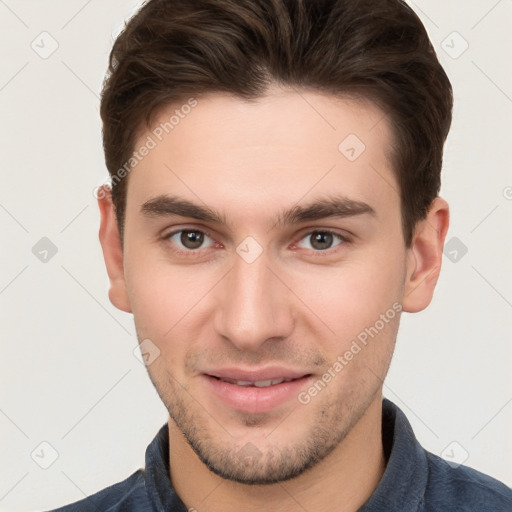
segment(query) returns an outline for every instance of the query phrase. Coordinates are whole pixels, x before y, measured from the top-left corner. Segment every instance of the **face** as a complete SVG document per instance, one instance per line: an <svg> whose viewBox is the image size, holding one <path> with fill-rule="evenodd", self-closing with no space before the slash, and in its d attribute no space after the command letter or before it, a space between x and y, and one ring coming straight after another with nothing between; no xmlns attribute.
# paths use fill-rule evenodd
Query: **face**
<svg viewBox="0 0 512 512"><path fill-rule="evenodd" d="M126 310L133 311L139 341L145 340L157 356L148 367L149 375L174 422L202 461L215 473L238 482L266 484L295 477L331 453L379 396L395 343L407 271L407 254L402 231L398 186L389 161L390 127L382 112L371 104L304 91L300 94L274 88L265 97L251 103L216 93L202 98L160 141L154 134L155 127L168 120L179 105L161 112L153 127L138 138L137 149L151 138L157 143L129 174L123 260Z"/></svg>

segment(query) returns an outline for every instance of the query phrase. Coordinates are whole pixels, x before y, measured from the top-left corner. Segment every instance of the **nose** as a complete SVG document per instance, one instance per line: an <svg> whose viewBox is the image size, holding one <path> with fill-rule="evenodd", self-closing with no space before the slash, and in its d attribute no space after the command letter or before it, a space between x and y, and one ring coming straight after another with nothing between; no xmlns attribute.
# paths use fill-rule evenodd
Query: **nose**
<svg viewBox="0 0 512 512"><path fill-rule="evenodd" d="M290 336L294 326L293 309L293 294L271 266L265 250L257 259L249 263L235 253L233 267L216 289L218 307L216 308L214 325L217 334L228 340L242 351L257 351L268 340L284 339Z"/></svg>

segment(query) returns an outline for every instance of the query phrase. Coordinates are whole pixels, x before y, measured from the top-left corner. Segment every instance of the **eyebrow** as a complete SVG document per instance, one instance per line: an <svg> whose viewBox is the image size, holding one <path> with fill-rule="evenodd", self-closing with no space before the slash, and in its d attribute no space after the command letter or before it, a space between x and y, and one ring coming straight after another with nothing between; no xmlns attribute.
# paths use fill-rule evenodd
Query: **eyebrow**
<svg viewBox="0 0 512 512"><path fill-rule="evenodd" d="M311 203L304 205L296 205L289 209L279 212L273 223L273 227L296 224L303 222L331 218L344 218L368 214L375 217L377 213L369 204L342 196L331 196L324 198L320 198ZM178 216L191 218L201 221L225 225L227 224L225 215L210 208L205 205L199 205L179 197L166 195L161 195L144 202L141 207L141 213L147 217L159 217Z"/></svg>

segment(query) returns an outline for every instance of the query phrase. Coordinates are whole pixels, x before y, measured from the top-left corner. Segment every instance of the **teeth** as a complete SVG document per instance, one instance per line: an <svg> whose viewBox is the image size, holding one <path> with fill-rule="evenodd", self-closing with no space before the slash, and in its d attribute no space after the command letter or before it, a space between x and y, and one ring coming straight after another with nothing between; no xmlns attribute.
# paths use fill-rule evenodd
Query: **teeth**
<svg viewBox="0 0 512 512"><path fill-rule="evenodd" d="M273 381L271 380L267 380L265 381L258 381L254 383L254 386L259 387L267 387L273 384Z"/></svg>
<svg viewBox="0 0 512 512"><path fill-rule="evenodd" d="M238 385L241 386L250 386L254 384L252 381L238 381L234 380L230 382Z"/></svg>
<svg viewBox="0 0 512 512"><path fill-rule="evenodd" d="M295 379L286 379L282 378L262 381L249 381L237 380L225 378L221 378L221 380L229 383L234 384L241 386L250 386L261 387L267 387L279 384L283 382L288 382Z"/></svg>

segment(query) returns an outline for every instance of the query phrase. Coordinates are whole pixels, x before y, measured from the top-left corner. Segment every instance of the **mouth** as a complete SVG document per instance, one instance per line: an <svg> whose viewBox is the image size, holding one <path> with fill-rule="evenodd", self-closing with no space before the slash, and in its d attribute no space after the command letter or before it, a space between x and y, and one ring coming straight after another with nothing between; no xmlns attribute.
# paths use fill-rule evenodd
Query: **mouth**
<svg viewBox="0 0 512 512"><path fill-rule="evenodd" d="M292 372L278 369L271 369L260 372L244 372L237 370L220 371L202 374L207 388L213 399L221 402L223 406L243 412L254 414L270 412L288 404L296 402L299 392L313 380L313 375L309 373Z"/></svg>
<svg viewBox="0 0 512 512"><path fill-rule="evenodd" d="M227 378L223 378L212 376L210 376L224 382L226 382L240 386L252 386L260 388L264 388L277 385L286 382L291 382L299 379L297 378L281 378L264 380L256 381L242 380L238 380Z"/></svg>

